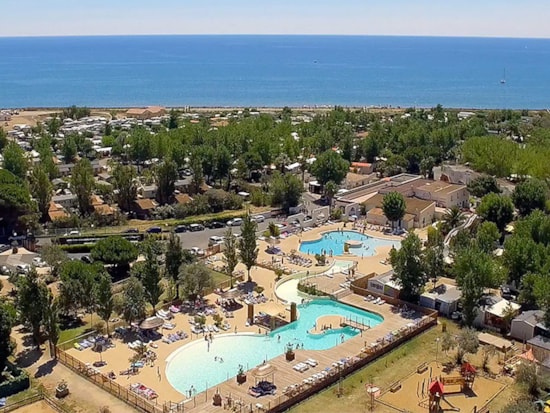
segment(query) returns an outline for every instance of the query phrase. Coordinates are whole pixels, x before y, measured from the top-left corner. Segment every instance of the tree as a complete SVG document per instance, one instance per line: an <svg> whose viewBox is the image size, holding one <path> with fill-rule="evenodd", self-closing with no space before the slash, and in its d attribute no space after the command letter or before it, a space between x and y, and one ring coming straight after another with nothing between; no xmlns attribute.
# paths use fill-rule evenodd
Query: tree
<svg viewBox="0 0 550 413"><path fill-rule="evenodd" d="M550 328L550 276L546 275L544 276L540 276L535 280L533 293L539 306L544 312L544 319L543 321L546 327Z"/></svg>
<svg viewBox="0 0 550 413"><path fill-rule="evenodd" d="M448 351L456 347L456 342L454 336L452 335L447 331L443 334L441 342L441 349L447 354Z"/></svg>
<svg viewBox="0 0 550 413"><path fill-rule="evenodd" d="M31 175L29 178L30 186L32 195L37 202L39 211L40 211L42 220L46 220L48 216L49 207L52 195L52 186L49 175L41 165L37 165L32 170Z"/></svg>
<svg viewBox="0 0 550 413"><path fill-rule="evenodd" d="M168 128L171 129L177 129L178 127L178 112L174 109L172 109L169 114Z"/></svg>
<svg viewBox="0 0 550 413"><path fill-rule="evenodd" d="M537 273L541 268L545 254L545 248L531 239L520 234L514 234L504 242L503 262L508 271L508 277L510 282L515 282L517 286L522 282L523 276L528 273Z"/></svg>
<svg viewBox="0 0 550 413"><path fill-rule="evenodd" d="M401 248L397 251L394 247L390 252L390 261L393 267L393 273L392 278L400 287L400 297L408 301L415 302L422 292L427 279L421 258L422 254L422 247L420 239L415 233L411 232L407 236L401 243Z"/></svg>
<svg viewBox="0 0 550 413"><path fill-rule="evenodd" d="M22 320L31 326L33 341L37 346L40 342L40 329L44 321L45 314L48 301L48 289L46 285L38 279L38 275L34 269L33 269L24 277L19 277L17 284L17 293L16 306L20 314Z"/></svg>
<svg viewBox="0 0 550 413"><path fill-rule="evenodd" d="M135 321L145 318L146 312L146 301L144 288L141 282L137 278L132 276L128 280L125 285L125 288L123 292L122 307L122 316L125 321L130 324Z"/></svg>
<svg viewBox="0 0 550 413"><path fill-rule="evenodd" d="M490 193L483 197L480 204L477 209L477 213L485 220L493 222L496 224L500 232L503 232L507 224L512 220L514 208L512 201L509 197L504 196L493 193Z"/></svg>
<svg viewBox="0 0 550 413"><path fill-rule="evenodd" d="M540 411L535 408L535 404L533 402L530 398L523 398L511 401L502 409L500 413L537 413Z"/></svg>
<svg viewBox="0 0 550 413"><path fill-rule="evenodd" d="M178 178L177 166L175 162L171 160L167 160L158 165L155 169L155 178L157 186L158 187L156 197L158 202L162 205L169 203L171 200L174 192L175 186L175 182Z"/></svg>
<svg viewBox="0 0 550 413"><path fill-rule="evenodd" d="M498 229L495 223L487 221L484 221L479 227L476 234L476 240L477 244L481 250L486 253L491 253L495 248L500 236Z"/></svg>
<svg viewBox="0 0 550 413"><path fill-rule="evenodd" d="M548 189L547 185L543 181L532 178L518 184L515 188L512 194L512 200L520 215L525 216L529 215L533 210L537 209L544 211L547 199Z"/></svg>
<svg viewBox="0 0 550 413"><path fill-rule="evenodd" d="M449 209L446 210L443 219L443 227L446 233L450 232L453 229L459 227L463 223L465 219L464 215L458 206L454 205Z"/></svg>
<svg viewBox="0 0 550 413"><path fill-rule="evenodd" d="M520 363L515 371L517 383L521 386L524 387L528 394L532 396L537 396L541 387L542 383L542 375L539 375L537 371L537 364L528 362L526 363Z"/></svg>
<svg viewBox="0 0 550 413"><path fill-rule="evenodd" d="M55 277L59 276L59 271L61 267L68 259L68 255L60 246L53 244L42 246L40 253L42 258L50 267L50 273Z"/></svg>
<svg viewBox="0 0 550 413"><path fill-rule="evenodd" d="M463 359L465 354L474 354L478 352L479 346L479 341L477 332L473 329L467 328L463 328L458 335L457 340L458 349L457 354L457 364L462 364Z"/></svg>
<svg viewBox="0 0 550 413"><path fill-rule="evenodd" d="M117 163L113 168L112 174L115 188L118 192L116 196L117 202L120 209L127 212L131 210L132 204L136 197L137 191L136 172L133 166L129 165L124 165Z"/></svg>
<svg viewBox="0 0 550 413"><path fill-rule="evenodd" d="M48 290L47 301L44 314L44 327L45 331L48 336L49 343L50 347L50 353L53 357L51 358L56 358L56 353L55 348L58 342L60 337L59 314L59 300L53 296L52 292Z"/></svg>
<svg viewBox="0 0 550 413"><path fill-rule="evenodd" d="M133 130L129 140L130 148L130 155L131 159L135 161L138 165L138 170L140 165L141 165L147 160L151 158L152 151L151 142L151 136L149 132L143 127L138 127Z"/></svg>
<svg viewBox="0 0 550 413"><path fill-rule="evenodd" d="M428 247L425 249L422 256L423 260L423 264L426 277L431 280L435 290L437 279L443 274L444 270L444 264L443 245L444 244L441 243Z"/></svg>
<svg viewBox="0 0 550 413"><path fill-rule="evenodd" d="M28 162L25 156L25 152L17 143L12 141L4 148L3 153L4 160L3 167L8 171L12 173L17 177L21 179L25 179L28 168Z"/></svg>
<svg viewBox="0 0 550 413"><path fill-rule="evenodd" d="M0 303L0 371L4 371L8 357L13 353L14 347L13 343L11 340L11 331L13 324L13 320L9 310L6 303Z"/></svg>
<svg viewBox="0 0 550 413"><path fill-rule="evenodd" d="M481 198L489 193L493 193L500 194L501 192L500 188L495 178L489 175L482 175L470 182L467 186L469 191L473 196Z"/></svg>
<svg viewBox="0 0 550 413"><path fill-rule="evenodd" d="M192 172L192 187L193 193L200 193L202 186L204 182L204 174L201 159L195 155L191 157L190 164L190 168Z"/></svg>
<svg viewBox="0 0 550 413"><path fill-rule="evenodd" d="M388 220L392 222L392 228L395 222L399 222L403 217L405 213L406 207L405 199L401 193L397 192L390 192L384 195L382 203L382 207L384 214Z"/></svg>
<svg viewBox="0 0 550 413"><path fill-rule="evenodd" d="M99 317L106 323L106 327L107 335L109 335L109 321L112 314L114 310L114 302L112 290L112 284L110 275L104 272L103 272L98 279L96 291L97 297L97 306L96 311Z"/></svg>
<svg viewBox="0 0 550 413"><path fill-rule="evenodd" d="M169 278L176 284L178 279L180 268L183 262L183 253L179 237L171 232L166 249L165 256L165 266L166 272ZM179 297L179 290L180 289L176 288L176 299L180 298Z"/></svg>
<svg viewBox="0 0 550 413"><path fill-rule="evenodd" d="M35 209L28 190L23 180L18 178L10 172L4 169L0 169L0 217L2 217L2 226L6 227L8 232L20 226L21 219L26 215L33 213Z"/></svg>
<svg viewBox="0 0 550 413"><path fill-rule="evenodd" d="M102 262L106 264L111 264L127 271L130 262L135 261L137 258L138 252L136 247L129 241L119 236L110 236L110 237L99 240L94 246L91 251L91 256L94 260Z"/></svg>
<svg viewBox="0 0 550 413"><path fill-rule="evenodd" d="M240 256L241 260L246 266L248 274L248 281L251 282L250 270L256 263L258 252L256 236L256 232L257 226L256 222L252 220L250 214L247 214L243 219L241 227L241 238L239 244Z"/></svg>
<svg viewBox="0 0 550 413"><path fill-rule="evenodd" d="M304 188L298 177L292 174L285 174L275 173L270 184L271 199L272 205L280 205L283 210L288 213L289 209L298 205L299 205Z"/></svg>
<svg viewBox="0 0 550 413"><path fill-rule="evenodd" d="M72 172L71 183L72 188L76 195L80 212L84 216L88 215L92 210L91 197L94 186L95 188L95 183L93 171L90 161L84 158L75 164Z"/></svg>
<svg viewBox="0 0 550 413"><path fill-rule="evenodd" d="M140 280L144 288L146 300L150 303L154 310L159 301L164 289L161 283L161 277L155 252L154 251L155 247L149 243L146 245L145 256L145 260L141 274Z"/></svg>
<svg viewBox="0 0 550 413"><path fill-rule="evenodd" d="M336 152L332 150L327 150L319 155L316 160L311 166L311 171L321 185L324 186L327 182L332 181L338 185L341 183L348 173L350 164Z"/></svg>
<svg viewBox="0 0 550 413"><path fill-rule="evenodd" d="M73 136L67 136L64 140L61 148L61 152L63 159L66 164L72 163L75 159L78 151L77 145Z"/></svg>
<svg viewBox="0 0 550 413"><path fill-rule="evenodd" d="M183 266L180 275L178 282L184 293L184 295L190 299L195 299L198 295L202 296L205 289L212 286L212 280L209 269L201 263L192 264Z"/></svg>
<svg viewBox="0 0 550 413"><path fill-rule="evenodd" d="M324 187L324 192L326 197L328 198L329 210L330 212L332 209L332 201L338 190L338 185L333 181L328 181Z"/></svg>
<svg viewBox="0 0 550 413"><path fill-rule="evenodd" d="M233 273L238 263L237 241L236 238L232 232L231 228L228 228L224 235L224 255L226 263L226 274L230 277L231 283L231 288L233 288Z"/></svg>
<svg viewBox="0 0 550 413"><path fill-rule="evenodd" d="M461 290L461 300L463 308L464 320L466 325L472 326L476 316L478 304L483 295L485 288L494 287L498 286L503 279L503 272L491 256L474 247L469 247L461 250L455 258L455 263L453 270L457 283Z"/></svg>

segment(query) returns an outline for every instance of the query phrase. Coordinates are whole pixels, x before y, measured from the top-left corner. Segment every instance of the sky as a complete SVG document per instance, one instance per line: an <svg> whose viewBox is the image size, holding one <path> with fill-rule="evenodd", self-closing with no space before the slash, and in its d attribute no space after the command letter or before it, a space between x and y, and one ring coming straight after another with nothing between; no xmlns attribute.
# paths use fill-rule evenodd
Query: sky
<svg viewBox="0 0 550 413"><path fill-rule="evenodd" d="M547 22L550 11L550 0L319 0L140 0L0 0L0 13L2 20L0 27L0 36L35 36L159 34L330 34L353 35L412 35L435 36L526 37L550 38L550 26Z"/></svg>

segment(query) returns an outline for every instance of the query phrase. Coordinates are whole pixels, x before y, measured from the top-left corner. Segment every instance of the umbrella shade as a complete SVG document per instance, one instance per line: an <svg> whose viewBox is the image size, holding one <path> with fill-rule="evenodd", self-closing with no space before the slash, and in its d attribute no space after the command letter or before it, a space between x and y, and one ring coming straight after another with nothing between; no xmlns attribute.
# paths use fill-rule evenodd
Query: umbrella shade
<svg viewBox="0 0 550 413"><path fill-rule="evenodd" d="M270 376L275 373L277 369L276 367L270 364L264 364L252 369L251 374L254 377L258 378Z"/></svg>
<svg viewBox="0 0 550 413"><path fill-rule="evenodd" d="M164 324L164 320L158 317L151 317L146 319L141 323L139 327L143 330L148 330L155 329L160 327Z"/></svg>
<svg viewBox="0 0 550 413"><path fill-rule="evenodd" d="M236 298L240 296L242 294L241 291L236 288L235 288L222 293L222 298L227 299Z"/></svg>

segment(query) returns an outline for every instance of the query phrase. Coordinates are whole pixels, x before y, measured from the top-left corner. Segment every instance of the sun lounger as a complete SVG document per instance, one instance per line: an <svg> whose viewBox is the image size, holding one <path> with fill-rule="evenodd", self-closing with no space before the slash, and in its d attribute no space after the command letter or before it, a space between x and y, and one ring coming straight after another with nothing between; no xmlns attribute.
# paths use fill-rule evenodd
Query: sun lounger
<svg viewBox="0 0 550 413"><path fill-rule="evenodd" d="M309 366L306 364L301 362L293 366L293 369L300 372L303 372L309 369Z"/></svg>
<svg viewBox="0 0 550 413"><path fill-rule="evenodd" d="M162 328L170 330L174 329L176 326L175 324L167 322L165 322L162 327Z"/></svg>
<svg viewBox="0 0 550 413"><path fill-rule="evenodd" d="M380 299L377 304L380 305L382 305L386 303L386 301L382 299Z"/></svg>
<svg viewBox="0 0 550 413"><path fill-rule="evenodd" d="M318 364L319 363L315 360L310 358L306 360L305 363L312 367L316 367Z"/></svg>
<svg viewBox="0 0 550 413"><path fill-rule="evenodd" d="M219 328L215 325L212 326L212 327L215 333L216 331L216 333L219 332Z"/></svg>

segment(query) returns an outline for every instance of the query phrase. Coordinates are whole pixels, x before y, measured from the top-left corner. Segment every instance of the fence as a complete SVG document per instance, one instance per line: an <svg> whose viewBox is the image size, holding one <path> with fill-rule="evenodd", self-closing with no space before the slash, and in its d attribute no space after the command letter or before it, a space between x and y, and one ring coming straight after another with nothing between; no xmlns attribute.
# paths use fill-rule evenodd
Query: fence
<svg viewBox="0 0 550 413"><path fill-rule="evenodd" d="M168 407L158 405L156 402L148 400L113 381L103 374L94 369L87 366L58 347L56 347L56 354L59 361L60 362L75 372L121 400L135 408L147 413L166 413L171 411Z"/></svg>
<svg viewBox="0 0 550 413"><path fill-rule="evenodd" d="M61 405L54 399L43 393L38 393L40 394L33 395L26 398L18 401L12 404L10 404L0 409L0 413L6 413L14 411L22 407L36 403L41 401L45 401L51 408L60 413L67 413L70 411Z"/></svg>

